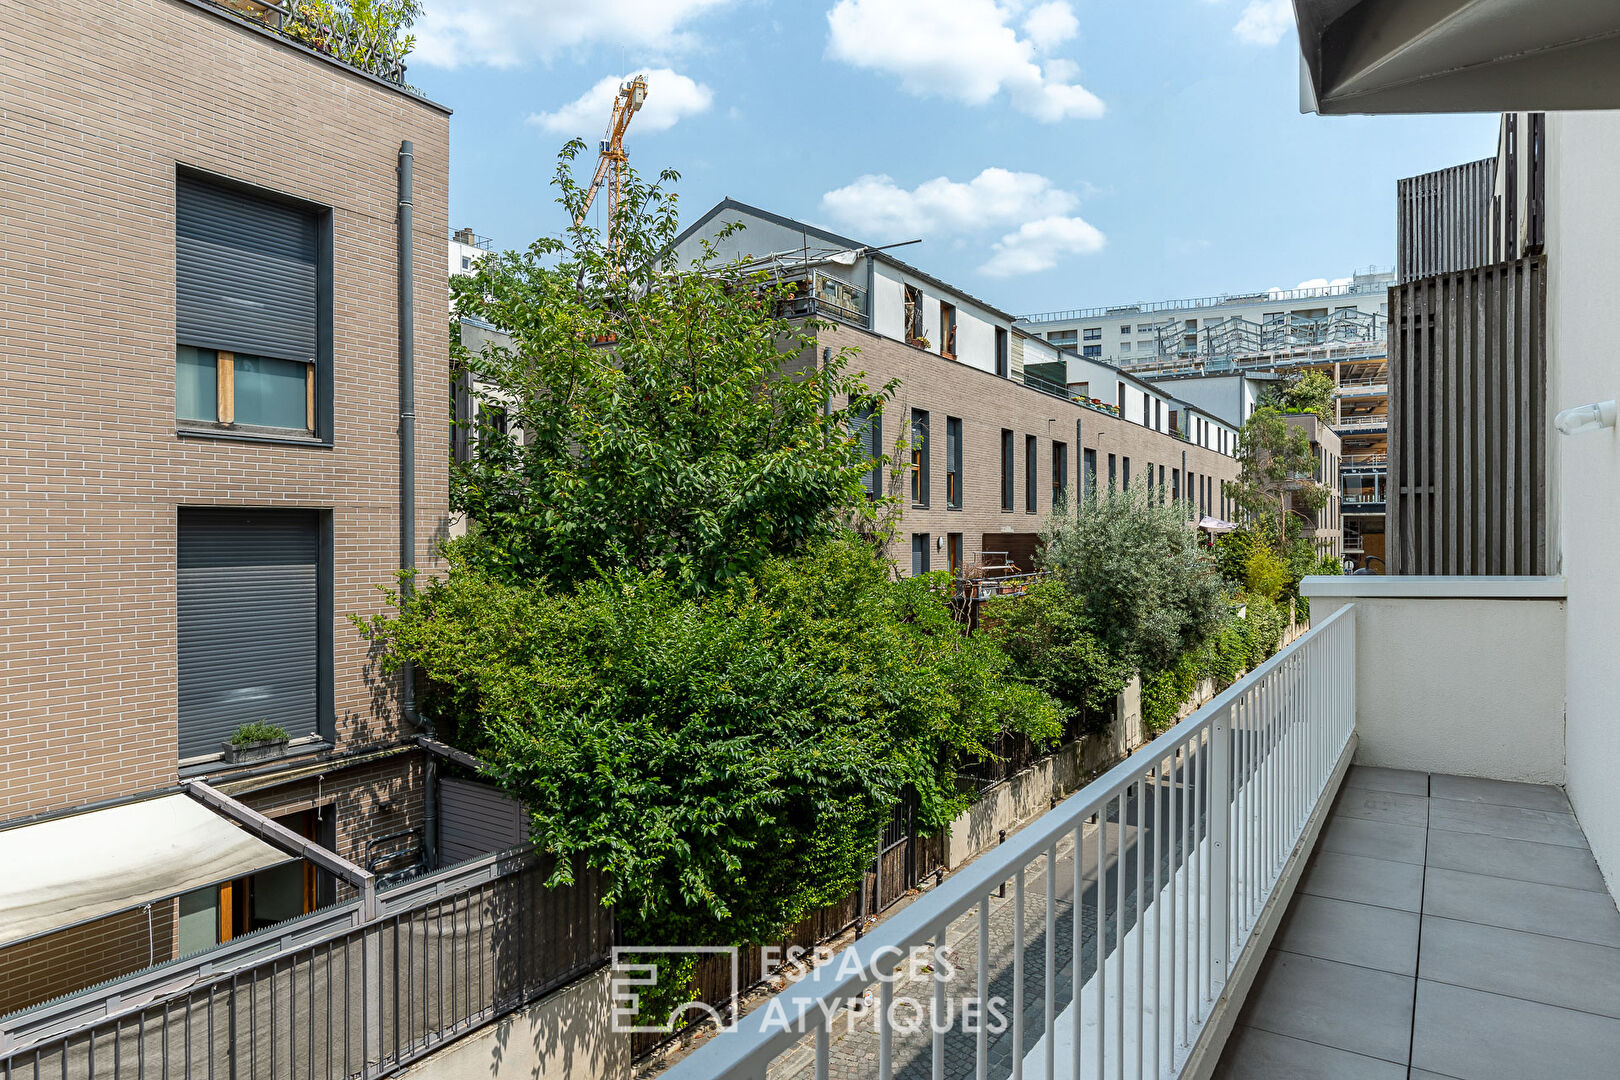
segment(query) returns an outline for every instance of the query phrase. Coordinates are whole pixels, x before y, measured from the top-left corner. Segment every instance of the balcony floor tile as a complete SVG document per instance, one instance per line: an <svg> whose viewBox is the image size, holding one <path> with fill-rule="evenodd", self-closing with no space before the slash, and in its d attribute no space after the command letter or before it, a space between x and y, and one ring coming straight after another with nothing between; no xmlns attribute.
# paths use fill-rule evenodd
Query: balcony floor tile
<svg viewBox="0 0 1620 1080"><path fill-rule="evenodd" d="M1474 832L1498 837L1582 848L1587 847L1586 839L1573 814L1473 802L1461 802L1439 798L1431 800L1429 823L1432 828L1444 831Z"/></svg>
<svg viewBox="0 0 1620 1080"><path fill-rule="evenodd" d="M1346 787L1339 794L1333 810L1334 816L1390 823L1424 828L1428 825L1429 799L1424 796L1375 789Z"/></svg>
<svg viewBox="0 0 1620 1080"><path fill-rule="evenodd" d="M1608 894L1429 867L1425 879L1424 914L1620 948L1620 914Z"/></svg>
<svg viewBox="0 0 1620 1080"><path fill-rule="evenodd" d="M1300 1080L1303 1076L1321 1080L1405 1080L1408 1071L1399 1064L1253 1028L1239 1027L1230 1035L1227 1051L1216 1074L1217 1080Z"/></svg>
<svg viewBox="0 0 1620 1080"><path fill-rule="evenodd" d="M1428 841L1427 862L1428 866L1600 892L1607 892L1602 874L1588 849L1508 839L1483 834L1439 830L1431 833Z"/></svg>
<svg viewBox="0 0 1620 1080"><path fill-rule="evenodd" d="M1434 798L1509 806L1570 814L1572 810L1566 795L1557 787L1518 783L1480 778L1433 774L1430 793Z"/></svg>
<svg viewBox="0 0 1620 1080"><path fill-rule="evenodd" d="M1493 1080L1499 1078L1615 1076L1620 1054L1620 917L1576 821L1558 789L1442 776L1425 777L1421 785L1396 770L1351 770L1222 1057L1223 1077L1382 1076L1385 1063L1408 1064L1415 1080ZM1426 826L1411 825L1415 803L1426 803Z"/></svg>
<svg viewBox="0 0 1620 1080"><path fill-rule="evenodd" d="M1403 1065L1407 1063L1410 1042L1413 978L1363 967L1273 950L1251 990L1246 1017L1240 1022L1277 1034L1331 1046Z"/></svg>
<svg viewBox="0 0 1620 1080"><path fill-rule="evenodd" d="M1450 985L1422 980L1418 982L1412 1045L1413 1065L1464 1080L1523 1080L1528 1077L1611 1077L1620 1054L1620 1020Z"/></svg>
<svg viewBox="0 0 1620 1080"><path fill-rule="evenodd" d="M1273 944L1278 950L1366 967L1402 975L1416 975L1419 916L1412 912L1303 894L1295 899Z"/></svg>
<svg viewBox="0 0 1620 1080"><path fill-rule="evenodd" d="M1335 816L1328 821L1321 834L1319 850L1423 865L1427 831L1422 827L1398 825L1381 822Z"/></svg>
<svg viewBox="0 0 1620 1080"><path fill-rule="evenodd" d="M1418 864L1324 851L1316 852L1299 885L1299 893L1370 904L1412 912L1421 911L1423 868Z"/></svg>
<svg viewBox="0 0 1620 1080"><path fill-rule="evenodd" d="M1620 949L1485 925L1427 916L1423 918L1419 970L1421 978L1593 1013L1620 1019Z"/></svg>
<svg viewBox="0 0 1620 1080"><path fill-rule="evenodd" d="M1343 786L1347 788L1364 788L1424 796L1428 794L1429 777L1426 773L1372 766L1352 765L1347 774Z"/></svg>

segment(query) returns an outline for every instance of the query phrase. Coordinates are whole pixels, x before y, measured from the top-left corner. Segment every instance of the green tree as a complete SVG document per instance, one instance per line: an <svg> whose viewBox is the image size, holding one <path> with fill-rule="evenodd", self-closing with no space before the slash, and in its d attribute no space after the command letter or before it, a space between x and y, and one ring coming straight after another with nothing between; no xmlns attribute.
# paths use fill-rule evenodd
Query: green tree
<svg viewBox="0 0 1620 1080"><path fill-rule="evenodd" d="M1333 403L1335 388L1332 377L1322 371L1308 370L1281 384L1273 384L1266 394L1264 403L1286 412L1297 413L1313 413L1325 422L1333 422Z"/></svg>
<svg viewBox="0 0 1620 1080"><path fill-rule="evenodd" d="M863 410L880 409L891 387L872 393L847 369L848 351L817 357L813 327L798 328L778 315L786 288L744 273L740 265L668 267L659 262L677 234L676 197L662 187L673 172L652 186L629 174L609 250L594 227L581 222L562 239L541 239L525 251L492 255L452 284L458 314L491 324L511 337L511 346L490 345L474 356L457 346L455 360L473 373L489 403L505 410L506 430L479 431L480 452L453 475L452 506L473 522L464 557L470 566L510 581L543 580L564 586L623 569L661 573L684 592L708 592L776 555L791 552L868 512L862 484L872 464L854 434ZM572 172L578 141L561 151L555 181L565 213L576 216L586 195Z"/></svg>
<svg viewBox="0 0 1620 1080"><path fill-rule="evenodd" d="M1328 498L1327 489L1312 479L1317 462L1308 435L1302 427L1288 424L1281 412L1271 406L1256 409L1240 430L1237 452L1240 474L1238 480L1225 482L1225 492L1240 509L1255 518L1270 517L1275 524L1277 538L1289 535L1288 514L1320 510Z"/></svg>
<svg viewBox="0 0 1620 1080"><path fill-rule="evenodd" d="M1083 610L1096 634L1114 654L1140 670L1167 670L1184 653L1198 645L1219 625L1227 609L1226 590L1211 556L1199 546L1186 503L1162 504L1155 493L1140 485L1125 491L1101 491L1089 494L1080 506L1052 516L1045 531L1042 566L1083 602Z"/></svg>
<svg viewBox="0 0 1620 1080"><path fill-rule="evenodd" d="M868 543L849 537L818 542L796 557L768 559L751 574L703 597L688 596L663 576L626 570L565 593L461 568L394 601L395 612L367 624L389 667L411 660L428 679L423 705L444 717L457 743L488 761L498 782L529 807L535 841L559 857L555 881L568 881L577 862L599 869L627 941L653 944L734 944L764 941L856 887L888 809L907 793L916 794L920 828L933 833L966 807L954 781L958 764L982 754L1003 729L1049 744L1062 730L1056 703L1010 675L1008 658L987 639L963 634L947 609L948 579L943 573L898 581Z"/></svg>
<svg viewBox="0 0 1620 1080"><path fill-rule="evenodd" d="M404 33L423 12L420 0L293 0L284 29L290 37L353 66L380 75L394 76L403 70L403 60L414 48L415 36Z"/></svg>
<svg viewBox="0 0 1620 1080"><path fill-rule="evenodd" d="M1059 581L1047 580L1031 585L1024 595L993 597L982 606L976 633L997 645L1011 659L1011 671L1028 684L1045 692L1062 705L1069 719L1082 720L1081 734L1095 734L1112 699L1122 691L1134 673L1130 664L1119 657L1094 632L1082 600Z"/></svg>

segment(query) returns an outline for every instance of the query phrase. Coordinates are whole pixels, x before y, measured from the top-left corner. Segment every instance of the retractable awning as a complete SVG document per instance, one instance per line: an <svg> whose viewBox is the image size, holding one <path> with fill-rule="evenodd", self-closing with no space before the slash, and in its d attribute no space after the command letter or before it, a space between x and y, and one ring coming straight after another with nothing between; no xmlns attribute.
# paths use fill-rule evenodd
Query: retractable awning
<svg viewBox="0 0 1620 1080"><path fill-rule="evenodd" d="M283 864L294 859L186 795L178 794L53 819L0 832L0 947Z"/></svg>
<svg viewBox="0 0 1620 1080"><path fill-rule="evenodd" d="M1235 531L1238 526L1231 522L1206 515L1199 520L1197 527L1202 530L1214 533L1225 533Z"/></svg>

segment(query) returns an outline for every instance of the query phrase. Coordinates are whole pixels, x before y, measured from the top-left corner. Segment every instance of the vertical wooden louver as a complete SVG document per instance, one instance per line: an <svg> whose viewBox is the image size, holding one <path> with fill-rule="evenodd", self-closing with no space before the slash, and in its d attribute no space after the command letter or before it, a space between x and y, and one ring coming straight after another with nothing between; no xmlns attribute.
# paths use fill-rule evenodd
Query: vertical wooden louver
<svg viewBox="0 0 1620 1080"><path fill-rule="evenodd" d="M1388 541L1391 573L1403 574L1484 575L1538 575L1547 573L1545 262L1540 255L1411 281L1390 289L1389 393L1390 397Z"/></svg>

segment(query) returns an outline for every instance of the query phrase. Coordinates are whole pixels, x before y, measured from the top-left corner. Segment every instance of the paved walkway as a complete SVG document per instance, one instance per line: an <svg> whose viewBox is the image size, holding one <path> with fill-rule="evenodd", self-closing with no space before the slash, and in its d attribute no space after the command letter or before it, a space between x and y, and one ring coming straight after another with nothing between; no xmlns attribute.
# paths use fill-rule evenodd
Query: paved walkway
<svg viewBox="0 0 1620 1080"><path fill-rule="evenodd" d="M1298 890L1227 1046L1217 1075L1236 1080L1514 1080L1620 1076L1620 918L1564 794L1555 788L1357 766L1351 769Z"/></svg>

